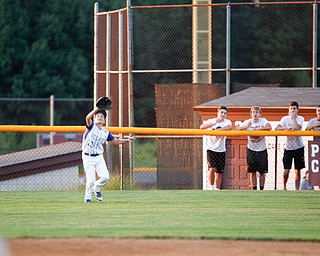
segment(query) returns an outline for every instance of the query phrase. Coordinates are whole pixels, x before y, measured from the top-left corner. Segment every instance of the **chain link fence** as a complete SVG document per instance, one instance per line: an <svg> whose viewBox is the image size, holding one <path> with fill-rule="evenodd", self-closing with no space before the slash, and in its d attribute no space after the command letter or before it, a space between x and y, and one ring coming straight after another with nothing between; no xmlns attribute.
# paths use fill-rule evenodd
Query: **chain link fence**
<svg viewBox="0 0 320 256"><path fill-rule="evenodd" d="M130 9L132 16L132 70L134 114L134 122L135 126L154 127L159 127L156 122L155 89L155 84L170 84L173 91L178 90L176 84L208 83L213 84L217 83L226 85L224 94L237 92L245 88L242 86L273 85L280 87L312 87L317 72L313 73L312 69L317 69L313 62L319 55L313 52L315 43L319 41L317 31L313 31L313 26L318 27L317 10L312 3L281 3L257 4L252 3L242 4L222 4L195 6L138 7L134 6ZM194 76L208 74L211 79L194 81ZM193 16L194 11L204 15L195 20ZM229 17L231 24L226 24ZM200 46L195 48L196 41ZM195 59L200 60L197 66ZM209 64L203 64L209 59ZM196 21L198 26L194 29ZM209 27L209 32L204 30Z"/></svg>
<svg viewBox="0 0 320 256"><path fill-rule="evenodd" d="M0 98L0 105L1 109L0 118L0 125L52 125L84 125L85 121L84 119L87 113L90 112L93 106L93 98L55 98L53 96L50 98Z"/></svg>
<svg viewBox="0 0 320 256"><path fill-rule="evenodd" d="M199 128L201 121L199 116L193 111L193 107L202 103L225 96L228 92L233 93L254 86L301 87L311 87L317 84L317 75L318 67L314 66L319 55L314 50L318 40L317 30L312 30L318 27L317 4L309 2L303 3L295 3L227 4L143 7L131 6L128 17L127 9L106 13L97 13L96 76L97 88L95 97L105 95L110 96L114 103L108 122L110 126L119 126L119 113L123 110L123 126L178 128ZM107 145L105 150L107 163L111 174L111 179L106 189L202 189L207 178L205 172L207 168L202 137L151 136L138 136L132 147ZM84 178L81 160L81 134L67 133L22 133L1 132L1 175L0 190L71 189L82 189L84 185ZM23 102L23 107L17 105L17 100L1 101L0 124L50 125L50 100ZM237 138L230 137L227 141L228 145L224 181L235 179L237 184L222 184L223 189L249 189L249 183L246 168L246 149L247 137ZM93 107L93 99L76 101L55 99L54 125L84 125L84 117ZM283 137L269 137L267 141L269 171L267 175L265 189L282 189L282 158L285 141ZM193 15L195 11L208 14L199 19L198 36L195 38ZM291 172L288 189L294 189L294 176ZM214 90L210 86L218 84L223 90ZM193 61L196 56L199 62L196 67ZM231 145L238 145L238 150L234 151ZM200 48L194 48L196 38ZM210 29L210 33L204 29L207 24ZM119 97L120 87L124 88ZM311 138L304 137L305 143ZM238 171L234 171L234 166L238 166ZM205 61L210 55L209 64ZM204 81L201 77L211 78ZM194 81L196 74L199 80Z"/></svg>
<svg viewBox="0 0 320 256"><path fill-rule="evenodd" d="M110 182L102 189L122 189L126 190L153 189L208 189L206 147L202 146L207 136L172 136L138 135L136 140L132 145L132 149L127 143L121 147L109 144L105 147L105 157L111 178ZM0 160L0 191L84 189L85 177L81 157L81 147L82 133L44 133L3 132L0 134L2 142ZM223 174L222 189L250 189L249 176L247 172L247 137L227 137L226 166ZM265 190L283 189L283 160L286 138L282 136L267 136L266 141L268 156L268 172L266 176ZM308 167L308 141L314 138L303 135L305 167L301 171L301 180ZM289 178L287 188L291 190L295 188L294 172L292 169ZM50 145L49 139L53 135L55 144ZM119 161L121 151L123 160ZM132 158L130 158L130 150L132 150Z"/></svg>

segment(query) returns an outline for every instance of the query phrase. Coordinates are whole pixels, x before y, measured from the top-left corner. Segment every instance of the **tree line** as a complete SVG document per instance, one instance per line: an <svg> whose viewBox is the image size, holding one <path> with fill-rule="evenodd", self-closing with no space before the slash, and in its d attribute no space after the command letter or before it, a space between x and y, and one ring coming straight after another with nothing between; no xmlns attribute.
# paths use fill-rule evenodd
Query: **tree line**
<svg viewBox="0 0 320 256"><path fill-rule="evenodd" d="M52 94L57 98L93 98L93 24L94 0L41 0L0 0L0 97L8 98L16 97L21 98L49 98ZM18 110L9 104L0 112L1 123L29 123L25 108ZM100 11L107 11L122 8L127 4L126 0L103 0L98 1ZM175 1L152 1L132 0L133 5L147 4L172 3ZM30 108L30 115L43 115L44 110L39 114L39 107ZM70 112L77 111L74 107ZM186 1L177 1L177 3Z"/></svg>

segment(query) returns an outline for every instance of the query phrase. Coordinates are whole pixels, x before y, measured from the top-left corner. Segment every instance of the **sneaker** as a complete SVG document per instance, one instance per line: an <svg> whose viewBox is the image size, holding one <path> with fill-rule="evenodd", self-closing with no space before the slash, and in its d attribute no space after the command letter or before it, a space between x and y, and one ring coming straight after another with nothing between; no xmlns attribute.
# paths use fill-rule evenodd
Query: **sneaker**
<svg viewBox="0 0 320 256"><path fill-rule="evenodd" d="M90 199L86 199L85 198L84 203L91 203L91 200Z"/></svg>
<svg viewBox="0 0 320 256"><path fill-rule="evenodd" d="M103 199L103 197L100 191L99 192L93 191L97 200L102 201Z"/></svg>

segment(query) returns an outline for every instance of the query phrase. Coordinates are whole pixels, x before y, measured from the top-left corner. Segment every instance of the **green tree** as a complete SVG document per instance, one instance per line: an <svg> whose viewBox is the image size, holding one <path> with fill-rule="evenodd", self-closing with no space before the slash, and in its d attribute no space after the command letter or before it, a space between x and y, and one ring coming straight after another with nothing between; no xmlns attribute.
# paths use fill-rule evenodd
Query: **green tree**
<svg viewBox="0 0 320 256"><path fill-rule="evenodd" d="M90 92L85 90L91 84L92 60L88 52L92 51L92 43L88 45L88 41L92 42L92 14L93 6L89 12L87 9L88 5L82 1L78 0L74 1L33 1L5 0L0 2L1 18L0 42L1 70L1 83L0 95L3 97L49 97L52 93L57 97L85 97Z"/></svg>
<svg viewBox="0 0 320 256"><path fill-rule="evenodd" d="M20 73L23 67L25 58L25 52L28 47L28 37L30 33L30 29L27 25L29 22L28 12L21 5L21 1L2 0L4 1L0 1L0 84L0 97L8 97L12 92L12 84L16 74Z"/></svg>

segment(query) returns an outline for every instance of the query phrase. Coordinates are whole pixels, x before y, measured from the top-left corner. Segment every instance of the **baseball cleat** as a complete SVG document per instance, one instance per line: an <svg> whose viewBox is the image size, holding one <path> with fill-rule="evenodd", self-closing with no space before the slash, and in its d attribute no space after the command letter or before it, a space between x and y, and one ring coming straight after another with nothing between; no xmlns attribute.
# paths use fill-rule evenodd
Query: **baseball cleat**
<svg viewBox="0 0 320 256"><path fill-rule="evenodd" d="M93 191L97 200L102 201L103 199L103 197L100 191L99 192Z"/></svg>
<svg viewBox="0 0 320 256"><path fill-rule="evenodd" d="M90 199L86 199L85 198L84 203L91 203L91 200Z"/></svg>

